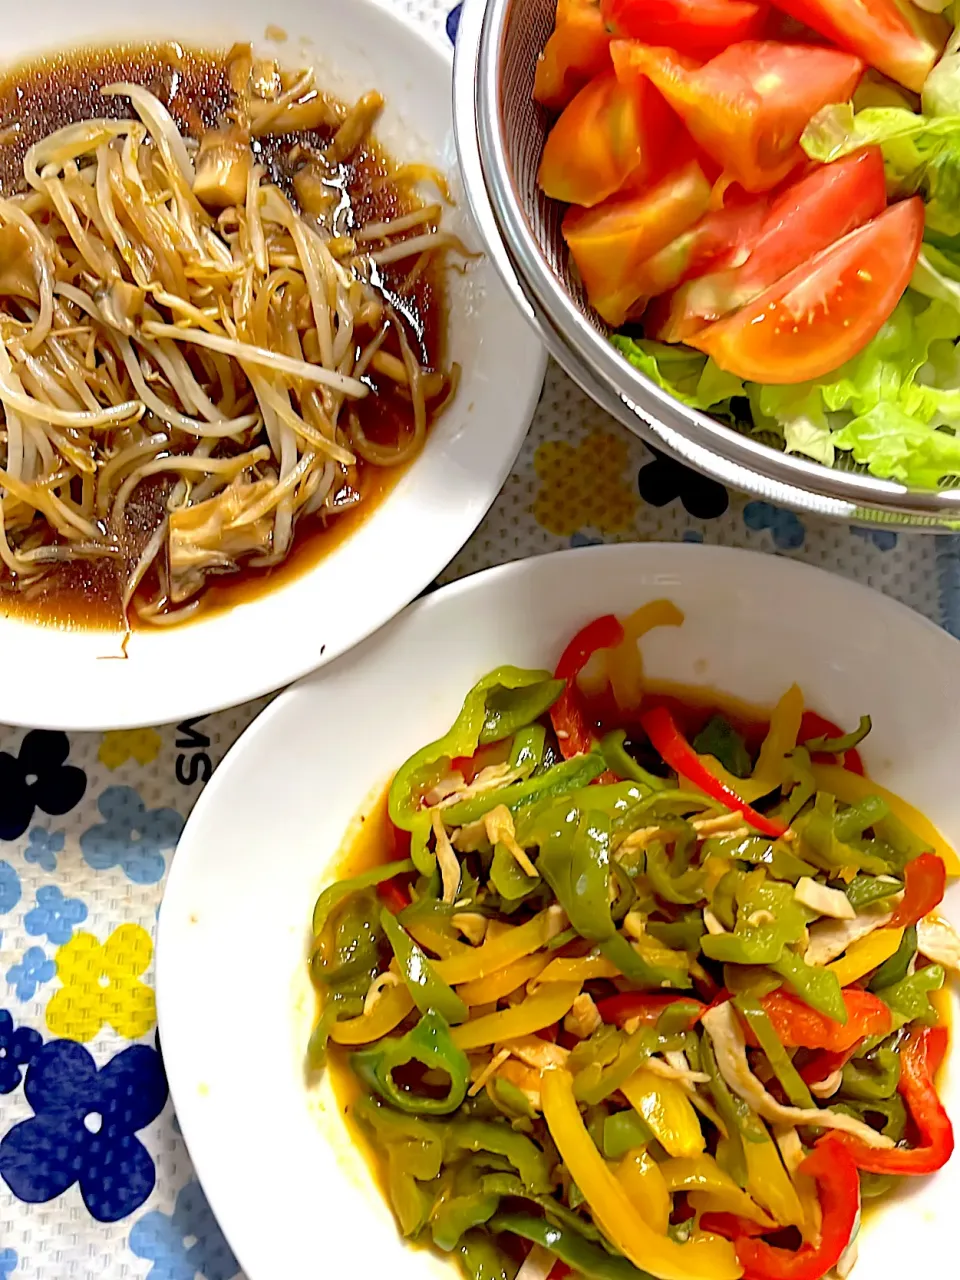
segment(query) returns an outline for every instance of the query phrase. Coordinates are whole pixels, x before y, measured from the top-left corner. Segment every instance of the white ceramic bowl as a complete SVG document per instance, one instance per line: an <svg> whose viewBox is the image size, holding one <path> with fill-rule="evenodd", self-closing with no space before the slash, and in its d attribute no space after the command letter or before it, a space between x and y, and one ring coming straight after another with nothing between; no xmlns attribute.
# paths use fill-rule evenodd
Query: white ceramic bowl
<svg viewBox="0 0 960 1280"><path fill-rule="evenodd" d="M312 1091L305 1085L305 1053L315 1009L305 964L313 904L352 818L408 754L449 727L467 690L481 674L504 662L551 667L569 636L592 615L629 612L647 600L668 596L687 613L683 628L653 633L642 642L649 674L713 687L770 706L790 683L798 680L811 705L846 726L868 711L875 725L863 755L872 774L924 810L956 845L960 840L960 794L958 790L960 645L928 622L886 597L789 560L718 548L647 544L579 550L517 563L469 578L424 599L349 655L276 699L234 747L198 802L175 855L159 924L157 994L165 1063L180 1123L207 1195L250 1280L306 1276L322 1261L324 1274L418 1280L455 1274L430 1254L405 1247L324 1086ZM854 1280L898 1280L915 1272L918 1256L930 1260L929 1274L947 1275L960 1187L960 1158L940 1173L917 1184L867 1224ZM960 1123L960 1072L948 1064L945 1101ZM960 923L960 885L949 891L946 913Z"/></svg>
<svg viewBox="0 0 960 1280"><path fill-rule="evenodd" d="M475 263L465 282L455 275L450 298L450 358L461 362L464 374L458 397L432 431L424 452L377 511L342 545L296 579L235 608L180 628L134 633L120 661L120 635L46 628L0 615L0 644L6 672L17 674L0 682L0 722L72 729L123 727L174 721L240 702L283 685L349 648L393 616L428 584L467 540L494 499L519 449L542 385L546 356L509 301L489 262ZM321 84L347 99L375 86L388 101L377 135L397 159L433 162L449 174L459 198L450 104L451 59L448 49L373 0L229 0L168 0L153 6L118 0L43 0L41 24L31 4L4 4L0 35L0 65L50 50L174 38L186 44L220 49L239 39L263 43L267 23L288 33L287 47L270 45L291 61L316 63ZM480 244L461 198L449 225L477 248Z"/></svg>

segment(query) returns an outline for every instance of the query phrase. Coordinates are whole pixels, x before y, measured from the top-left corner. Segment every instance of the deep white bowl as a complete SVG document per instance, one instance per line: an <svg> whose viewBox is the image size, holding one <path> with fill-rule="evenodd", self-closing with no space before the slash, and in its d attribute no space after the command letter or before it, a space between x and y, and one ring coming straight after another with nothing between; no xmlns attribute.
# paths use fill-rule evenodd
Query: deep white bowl
<svg viewBox="0 0 960 1280"><path fill-rule="evenodd" d="M453 276L449 304L450 358L462 363L463 377L458 397L432 430L425 450L374 514L347 540L299 577L234 608L177 628L134 632L120 661L121 634L65 630L0 615L0 643L6 676L0 683L0 722L72 729L125 727L179 720L241 702L281 686L348 649L393 616L429 583L471 535L502 485L523 440L542 384L546 356L513 307L488 261L479 261L464 279ZM192 46L225 48L238 39L264 44L267 24L288 34L286 45L268 46L292 63L315 62L321 84L347 99L377 87L388 102L376 134L398 160L427 161L449 173L458 202L449 223L473 248L480 245L459 191L450 104L451 57L447 48L374 0L234 0L167 0L157 5L132 4L129 0L43 0L41 23L35 5L7 3L0 26L0 65L52 50L171 38Z"/></svg>
<svg viewBox="0 0 960 1280"><path fill-rule="evenodd" d="M303 1065L316 1007L305 967L313 905L350 822L412 751L446 731L475 679L503 662L551 668L571 634L593 615L628 612L648 600L669 596L687 613L684 627L654 632L642 641L649 675L708 686L769 707L796 680L811 706L846 726L871 713L874 727L863 754L870 773L924 810L954 844L960 843L960 795L955 778L960 749L960 643L891 599L797 562L722 548L649 544L613 546L558 553L488 571L433 593L347 656L276 699L233 748L199 799L177 849L159 921L157 989L160 1031L173 1100L190 1151L210 1202L250 1280L322 1274L414 1280L458 1274L431 1254L401 1244L389 1210L347 1133L328 1087L308 1088ZM949 1276L960 1183L960 1157L934 1177L920 1180L869 1220L853 1280L899 1280L914 1273ZM949 1062L944 1096L955 1123L960 1122L960 1072ZM960 924L960 886L952 887L944 910Z"/></svg>

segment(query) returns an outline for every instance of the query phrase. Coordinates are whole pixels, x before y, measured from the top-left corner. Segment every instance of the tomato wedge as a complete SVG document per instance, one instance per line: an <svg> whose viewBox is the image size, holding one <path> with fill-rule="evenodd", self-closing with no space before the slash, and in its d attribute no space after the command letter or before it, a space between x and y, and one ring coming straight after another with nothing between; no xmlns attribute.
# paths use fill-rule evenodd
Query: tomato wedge
<svg viewBox="0 0 960 1280"><path fill-rule="evenodd" d="M759 36L764 23L765 8L752 0L601 0L601 10L607 27L614 35L638 39L650 45L666 45L680 52L706 56L718 53L731 44Z"/></svg>
<svg viewBox="0 0 960 1280"><path fill-rule="evenodd" d="M609 69L611 64L609 49L611 37L601 12L600 0L558 0L555 28L548 40L537 64L534 91L534 99L551 110L559 111L569 103L580 89L597 75Z"/></svg>
<svg viewBox="0 0 960 1280"><path fill-rule="evenodd" d="M646 327L648 335L669 343L684 342L708 325L749 303L801 264L879 214L887 207L883 159L879 148L871 148L856 155L819 168L788 187L772 204L744 265L695 278L652 308Z"/></svg>
<svg viewBox="0 0 960 1280"><path fill-rule="evenodd" d="M942 20L907 4L901 5L894 0L774 0L776 7L823 35L837 45L859 55L873 67L918 93L943 49L950 31Z"/></svg>
<svg viewBox="0 0 960 1280"><path fill-rule="evenodd" d="M539 184L548 197L589 208L600 203L623 187L628 178L637 183L646 180L661 164L670 144L672 119L666 104L650 84L625 84L611 71L594 79L575 96L556 122L546 141L538 177Z"/></svg>
<svg viewBox="0 0 960 1280"><path fill-rule="evenodd" d="M798 268L749 305L689 339L690 344L712 356L720 367L746 380L776 384L793 384L824 376L860 352L888 319L909 283L921 248L924 226L924 205L918 196L895 205Z"/></svg>
<svg viewBox="0 0 960 1280"><path fill-rule="evenodd" d="M827 104L848 101L865 68L861 59L838 50L772 41L748 41L734 45L704 64L674 51L629 41L613 41L610 48L617 74L626 85L649 78L688 127L696 142L723 167L728 181L737 181L749 192L767 192L784 180L805 158L798 142L811 116Z"/></svg>
<svg viewBox="0 0 960 1280"><path fill-rule="evenodd" d="M620 327L644 291L640 266L697 221L708 207L712 188L696 161L691 161L642 193L614 197L591 209L571 208L563 219L562 232L582 278L591 305L606 322L615 328Z"/></svg>

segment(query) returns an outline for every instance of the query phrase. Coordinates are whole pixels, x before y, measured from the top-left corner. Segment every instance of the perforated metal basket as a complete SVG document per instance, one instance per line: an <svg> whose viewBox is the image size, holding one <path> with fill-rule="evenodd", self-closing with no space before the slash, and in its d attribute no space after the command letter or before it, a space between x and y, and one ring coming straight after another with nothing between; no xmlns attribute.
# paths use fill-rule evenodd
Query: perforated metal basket
<svg viewBox="0 0 960 1280"><path fill-rule="evenodd" d="M608 341L608 331L589 307L571 272L560 230L562 207L544 197L536 185L536 176L550 120L532 97L536 62L552 28L557 0L465 0L459 28L454 75L454 101L457 144L468 197L489 253L513 297L562 367L599 405L640 436L726 484L789 507L867 524L883 524L936 532L960 520L960 490L919 491L850 470L834 469L776 450L676 401L622 359Z"/></svg>

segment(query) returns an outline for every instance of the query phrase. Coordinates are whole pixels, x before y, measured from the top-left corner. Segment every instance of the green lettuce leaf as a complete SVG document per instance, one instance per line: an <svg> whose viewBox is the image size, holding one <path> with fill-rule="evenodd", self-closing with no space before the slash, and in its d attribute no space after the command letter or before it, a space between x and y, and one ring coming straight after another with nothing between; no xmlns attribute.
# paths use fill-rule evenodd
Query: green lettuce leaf
<svg viewBox="0 0 960 1280"><path fill-rule="evenodd" d="M747 395L742 380L721 370L712 359L686 346L664 344L649 340L637 340L621 335L613 335L611 342L631 364L656 384L690 407L704 411L728 405L731 398Z"/></svg>
<svg viewBox="0 0 960 1280"><path fill-rule="evenodd" d="M810 158L826 163L853 153L868 145L879 145L882 149L890 194L898 198L920 193L926 204L926 221L929 228L949 236L960 235L960 114L932 116L921 115L904 108L868 108L855 113L851 103L824 107L809 123L801 139L801 145Z"/></svg>

